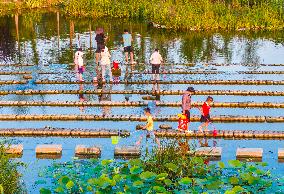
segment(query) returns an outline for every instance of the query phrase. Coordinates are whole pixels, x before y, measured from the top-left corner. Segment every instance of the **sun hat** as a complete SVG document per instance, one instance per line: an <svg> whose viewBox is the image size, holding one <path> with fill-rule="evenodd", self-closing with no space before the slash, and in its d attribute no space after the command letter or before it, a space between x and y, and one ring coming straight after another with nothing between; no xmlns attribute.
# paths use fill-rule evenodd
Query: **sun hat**
<svg viewBox="0 0 284 194"><path fill-rule="evenodd" d="M192 87L188 87L186 91L193 92L195 92L195 89Z"/></svg>

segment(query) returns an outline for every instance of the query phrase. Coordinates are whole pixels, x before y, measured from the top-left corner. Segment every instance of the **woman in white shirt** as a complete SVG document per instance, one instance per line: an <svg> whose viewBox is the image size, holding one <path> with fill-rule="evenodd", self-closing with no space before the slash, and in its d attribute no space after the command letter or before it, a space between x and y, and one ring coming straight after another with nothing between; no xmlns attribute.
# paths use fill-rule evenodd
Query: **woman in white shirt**
<svg viewBox="0 0 284 194"><path fill-rule="evenodd" d="M76 51L74 59L75 67L78 71L79 77L78 75L79 79L80 82L84 81L82 77L83 77L84 67L83 61L83 57L84 53L82 52L82 48L79 48L77 52Z"/></svg>
<svg viewBox="0 0 284 194"><path fill-rule="evenodd" d="M159 73L160 65L162 64L163 60L162 56L160 54L158 49L155 49L154 53L152 54L150 58L150 62L152 65L152 75L153 80L160 80Z"/></svg>
<svg viewBox="0 0 284 194"><path fill-rule="evenodd" d="M109 52L107 47L105 46L103 50L102 48L101 56L101 60L102 76L102 81L105 82L106 67L108 69L110 78L110 82L112 82L113 78L112 79L112 74L110 64L111 66L111 59L110 61L111 56Z"/></svg>

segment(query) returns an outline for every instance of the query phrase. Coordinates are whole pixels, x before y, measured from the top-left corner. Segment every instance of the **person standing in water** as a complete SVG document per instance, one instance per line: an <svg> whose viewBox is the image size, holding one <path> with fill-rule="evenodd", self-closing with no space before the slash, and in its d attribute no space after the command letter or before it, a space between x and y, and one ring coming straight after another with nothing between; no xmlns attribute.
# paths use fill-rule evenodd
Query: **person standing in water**
<svg viewBox="0 0 284 194"><path fill-rule="evenodd" d="M103 48L104 50L105 46L105 41L106 41L108 37L104 35L104 31L103 28L97 28L96 32L96 36L95 39L97 43L97 47L95 52L96 54L96 63L97 65L100 60L100 56Z"/></svg>
<svg viewBox="0 0 284 194"><path fill-rule="evenodd" d="M132 44L133 39L132 36L126 28L124 31L124 34L122 35L123 39L124 49L125 57L125 61L127 65L128 63L129 53L130 55L130 64L135 64L134 59L133 49Z"/></svg>
<svg viewBox="0 0 284 194"><path fill-rule="evenodd" d="M202 123L199 127L199 131L202 132L203 132L203 127L205 132L209 131L208 130L208 126L211 121L210 118L210 111L211 105L213 101L213 98L210 96L208 96L206 100L202 106L201 110L200 108L201 114L200 122Z"/></svg>
<svg viewBox="0 0 284 194"><path fill-rule="evenodd" d="M160 142L158 138L157 139L153 131L154 127L154 124L150 109L151 108L146 108L145 107L144 112L147 118L147 122L145 126L144 125L143 130L147 130L147 135L145 136L149 136L154 139L155 139L155 140L158 145L159 148L160 146ZM139 139L136 143L137 147L138 146L140 145L143 138L143 135L141 135Z"/></svg>
<svg viewBox="0 0 284 194"><path fill-rule="evenodd" d="M186 115L188 122L188 127L190 123L190 117L191 101L191 96L193 92L194 94L195 90L193 87L188 87L186 91L184 93L182 97L182 112L185 116Z"/></svg>
<svg viewBox="0 0 284 194"><path fill-rule="evenodd" d="M109 72L110 82L112 82L113 81L111 68L110 64L111 66L111 56L107 47L106 46L102 49L101 56L101 60L102 76L102 81L105 82L105 78L106 70L107 68Z"/></svg>
<svg viewBox="0 0 284 194"><path fill-rule="evenodd" d="M76 51L74 59L75 67L75 68L78 72L78 78L80 82L81 82L85 81L83 79L84 66L83 61L83 57L84 53L82 52L82 48L79 48L77 52Z"/></svg>
<svg viewBox="0 0 284 194"><path fill-rule="evenodd" d="M163 59L161 55L160 54L158 49L155 49L154 53L152 54L150 58L150 62L152 66L152 79L155 81L160 80L160 76L159 75L160 71L160 67L163 62Z"/></svg>

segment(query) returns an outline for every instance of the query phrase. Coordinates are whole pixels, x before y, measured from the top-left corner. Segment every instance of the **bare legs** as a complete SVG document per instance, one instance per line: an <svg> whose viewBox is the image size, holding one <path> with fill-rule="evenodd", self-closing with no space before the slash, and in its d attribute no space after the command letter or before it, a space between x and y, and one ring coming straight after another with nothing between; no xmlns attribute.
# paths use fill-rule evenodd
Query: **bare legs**
<svg viewBox="0 0 284 194"><path fill-rule="evenodd" d="M130 64L133 64L134 62L134 56L133 52L130 52ZM128 57L129 59L129 52L125 52L125 60L127 64L129 62Z"/></svg>
<svg viewBox="0 0 284 194"><path fill-rule="evenodd" d="M200 128L198 128L200 132L203 132L203 128L204 128L204 131L207 132L208 132L208 128L209 122L204 122L206 123L202 123L199 127Z"/></svg>

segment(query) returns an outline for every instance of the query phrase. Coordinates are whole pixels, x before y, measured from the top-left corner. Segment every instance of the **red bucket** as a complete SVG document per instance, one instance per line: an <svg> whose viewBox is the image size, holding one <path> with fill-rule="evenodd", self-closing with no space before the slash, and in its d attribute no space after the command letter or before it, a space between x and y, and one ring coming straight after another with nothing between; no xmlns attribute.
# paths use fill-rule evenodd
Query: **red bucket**
<svg viewBox="0 0 284 194"><path fill-rule="evenodd" d="M118 69L119 67L119 62L117 61L113 61L113 67L114 69Z"/></svg>

